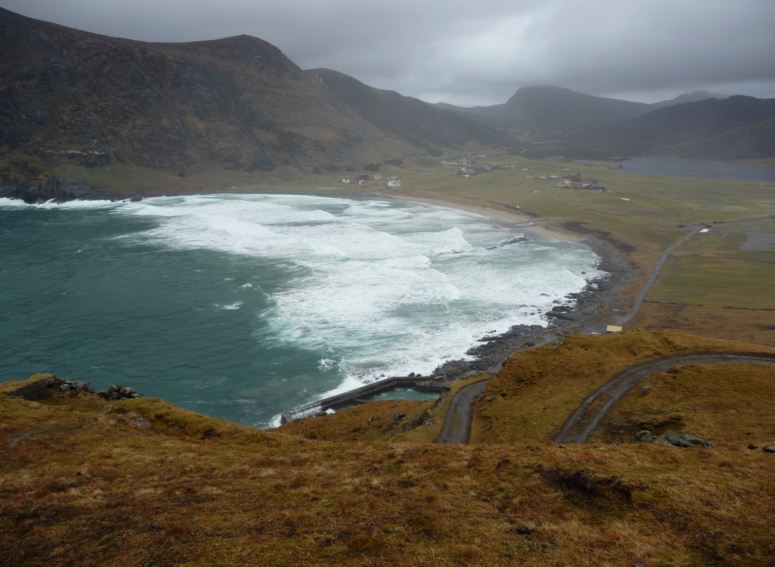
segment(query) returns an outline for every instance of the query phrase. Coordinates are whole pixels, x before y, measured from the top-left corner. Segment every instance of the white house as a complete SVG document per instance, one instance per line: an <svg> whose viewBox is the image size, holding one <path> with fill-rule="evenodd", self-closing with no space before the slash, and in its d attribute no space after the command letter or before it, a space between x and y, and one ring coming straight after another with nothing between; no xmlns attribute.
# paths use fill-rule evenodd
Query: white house
<svg viewBox="0 0 775 567"><path fill-rule="evenodd" d="M341 181L344 184L350 184L351 182L350 178L342 178Z"/></svg>
<svg viewBox="0 0 775 567"><path fill-rule="evenodd" d="M401 187L402 183L402 182L400 177L392 176L394 177L390 177L387 181L387 188L394 188Z"/></svg>

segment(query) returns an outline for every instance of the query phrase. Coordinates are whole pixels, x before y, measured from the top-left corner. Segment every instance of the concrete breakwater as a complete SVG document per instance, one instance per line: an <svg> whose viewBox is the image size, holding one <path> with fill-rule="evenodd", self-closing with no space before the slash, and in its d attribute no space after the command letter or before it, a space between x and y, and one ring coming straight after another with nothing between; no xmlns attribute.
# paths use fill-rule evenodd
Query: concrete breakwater
<svg viewBox="0 0 775 567"><path fill-rule="evenodd" d="M356 389L338 394L299 406L281 414L281 423L286 423L290 421L324 414L329 410L336 410L347 406L364 403L367 399L379 394L399 388L407 388L422 392L435 392L440 394L446 392L448 388L447 381L440 377L406 376L408 377L392 377L365 385Z"/></svg>

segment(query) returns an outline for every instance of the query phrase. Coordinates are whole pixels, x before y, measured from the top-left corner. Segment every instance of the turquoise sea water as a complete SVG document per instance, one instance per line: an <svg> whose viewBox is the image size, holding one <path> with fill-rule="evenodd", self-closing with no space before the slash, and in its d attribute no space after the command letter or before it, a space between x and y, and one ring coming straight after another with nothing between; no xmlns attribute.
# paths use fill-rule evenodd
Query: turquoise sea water
<svg viewBox="0 0 775 567"><path fill-rule="evenodd" d="M146 395L160 397L193 410L257 426L267 426L278 413L330 392L347 389L385 376L430 372L443 361L458 358L483 335L501 332L518 323L544 323L543 314L597 275L597 257L583 245L544 240L514 242L515 232L476 215L455 210L392 200L362 200L291 195L213 195L148 199L140 203L76 202L63 205L30 206L0 198L0 379L22 379L35 372L50 371L67 378L88 380L99 389L117 383L130 385Z"/></svg>

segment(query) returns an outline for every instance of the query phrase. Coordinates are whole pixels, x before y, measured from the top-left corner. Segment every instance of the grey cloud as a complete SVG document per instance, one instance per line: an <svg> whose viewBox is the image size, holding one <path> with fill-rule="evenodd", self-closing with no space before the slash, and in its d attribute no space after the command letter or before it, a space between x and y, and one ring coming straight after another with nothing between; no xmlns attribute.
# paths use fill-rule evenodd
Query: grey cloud
<svg viewBox="0 0 775 567"><path fill-rule="evenodd" d="M34 17L100 33L156 41L188 41L248 33L274 43L303 68L328 67L350 74L366 83L432 101L446 101L461 104L490 104L506 100L519 85L556 84L599 95L625 94L632 98L653 99L689 90L714 88L721 93L743 92L763 96L775 96L775 3L770 0L569 0L391 1L336 0L219 0L136 0L118 3L109 0L0 0L4 7Z"/></svg>

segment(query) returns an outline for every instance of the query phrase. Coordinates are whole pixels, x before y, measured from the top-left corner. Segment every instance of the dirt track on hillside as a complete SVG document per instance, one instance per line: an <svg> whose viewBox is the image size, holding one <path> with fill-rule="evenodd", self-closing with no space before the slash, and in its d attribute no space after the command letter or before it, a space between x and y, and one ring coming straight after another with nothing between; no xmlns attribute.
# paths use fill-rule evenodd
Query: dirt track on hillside
<svg viewBox="0 0 775 567"><path fill-rule="evenodd" d="M485 390L490 380L483 380L466 386L460 389L451 400L450 405L446 413L443 428L436 441L440 443L468 443L470 434L473 410L475 403Z"/></svg>
<svg viewBox="0 0 775 567"><path fill-rule="evenodd" d="M721 354L693 354L669 357L643 363L629 368L619 373L597 389L580 405L568 419L553 440L558 443L584 443L604 418L619 401L638 384L650 375L683 366L699 364L732 363L763 364L775 364L775 355L759 354Z"/></svg>

